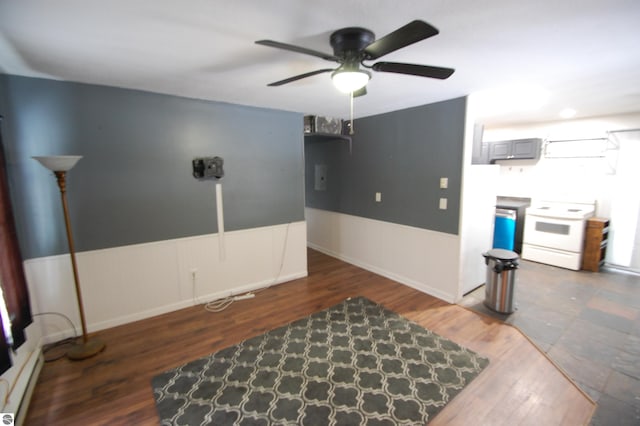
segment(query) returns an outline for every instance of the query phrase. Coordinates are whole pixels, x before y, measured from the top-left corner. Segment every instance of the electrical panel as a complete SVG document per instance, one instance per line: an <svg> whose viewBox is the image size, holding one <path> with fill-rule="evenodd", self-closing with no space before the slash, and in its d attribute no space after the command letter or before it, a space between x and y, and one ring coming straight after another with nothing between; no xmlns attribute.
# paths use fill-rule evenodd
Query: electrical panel
<svg viewBox="0 0 640 426"><path fill-rule="evenodd" d="M197 158L192 161L193 172L193 176L197 179L205 179L212 178L219 179L224 176L223 164L224 162L222 158L217 156L215 157L207 157Z"/></svg>
<svg viewBox="0 0 640 426"><path fill-rule="evenodd" d="M315 164L315 169L314 190L319 191L326 191L327 187L326 183L327 169L327 165L321 164Z"/></svg>

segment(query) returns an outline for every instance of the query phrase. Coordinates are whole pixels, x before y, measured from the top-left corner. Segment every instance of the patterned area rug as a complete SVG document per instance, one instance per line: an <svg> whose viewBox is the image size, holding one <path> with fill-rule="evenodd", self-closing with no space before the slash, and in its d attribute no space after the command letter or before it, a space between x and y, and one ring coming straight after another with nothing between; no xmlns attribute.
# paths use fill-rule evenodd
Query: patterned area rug
<svg viewBox="0 0 640 426"><path fill-rule="evenodd" d="M427 423L456 395L488 365L488 360L364 298L352 298L328 309L156 376L152 381L157 408L162 425L414 425Z"/></svg>

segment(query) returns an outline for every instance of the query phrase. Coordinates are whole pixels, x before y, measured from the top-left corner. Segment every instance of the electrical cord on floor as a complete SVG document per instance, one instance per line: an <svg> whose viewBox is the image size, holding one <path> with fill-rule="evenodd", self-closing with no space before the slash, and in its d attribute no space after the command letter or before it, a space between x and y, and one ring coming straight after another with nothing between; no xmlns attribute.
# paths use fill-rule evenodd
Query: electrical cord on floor
<svg viewBox="0 0 640 426"><path fill-rule="evenodd" d="M244 300L255 297L255 295L252 291L241 295L234 296L230 296L225 298L212 301L205 304L205 308L208 312L217 313L223 311L235 301Z"/></svg>
<svg viewBox="0 0 640 426"><path fill-rule="evenodd" d="M52 362L62 358L66 356L66 351L62 351L62 354L52 357L47 357L47 353L54 351L54 350L67 345L71 345L75 343L78 337L78 333L76 328L70 318L63 314L56 312L43 312L41 313L33 314L34 317L38 316L51 315L56 315L61 317L65 319L71 326L74 331L74 336L53 343L47 344L42 346L42 352L45 362Z"/></svg>
<svg viewBox="0 0 640 426"><path fill-rule="evenodd" d="M271 283L265 287L239 295L230 296L205 303L204 307L207 312L218 313L224 310L234 302L237 301L249 299L255 297L256 293L266 290L278 282L282 273L284 265L284 261L287 247L288 247L288 242L289 230L291 223L287 223L284 241L281 254L279 268L277 274Z"/></svg>

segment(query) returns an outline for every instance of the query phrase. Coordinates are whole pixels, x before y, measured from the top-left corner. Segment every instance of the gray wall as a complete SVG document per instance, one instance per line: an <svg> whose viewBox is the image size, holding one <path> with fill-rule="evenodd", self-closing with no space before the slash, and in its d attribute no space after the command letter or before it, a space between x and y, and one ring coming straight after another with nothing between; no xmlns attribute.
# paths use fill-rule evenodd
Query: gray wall
<svg viewBox="0 0 640 426"><path fill-rule="evenodd" d="M236 230L304 220L304 187L302 118L300 114L211 102L109 87L12 76L0 75L0 114L4 115L3 132L11 191L23 257L30 258L59 254L67 251L59 192L53 175L30 157L37 155L75 154L84 156L68 174L68 199L77 251L81 251L213 233L217 232L214 181L198 181L192 177L191 161L194 157L218 155L225 159L225 176L222 180L224 198L225 230Z"/></svg>
<svg viewBox="0 0 640 426"><path fill-rule="evenodd" d="M461 181L466 105L466 97L355 120L351 154L348 142L335 139L305 138L306 206L454 234L458 233ZM327 188L323 191L314 190L315 164L327 165ZM449 177L449 189L439 189L439 177ZM448 209L441 211L438 207L440 197L448 197ZM375 192L382 192L382 203L375 203Z"/></svg>

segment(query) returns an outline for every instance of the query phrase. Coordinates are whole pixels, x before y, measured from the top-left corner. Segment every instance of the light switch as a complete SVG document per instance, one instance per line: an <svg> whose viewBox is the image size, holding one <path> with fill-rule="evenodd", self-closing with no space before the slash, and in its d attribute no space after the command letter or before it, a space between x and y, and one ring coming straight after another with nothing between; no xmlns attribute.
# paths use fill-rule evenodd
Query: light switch
<svg viewBox="0 0 640 426"><path fill-rule="evenodd" d="M447 198L440 198L439 201L439 208L442 210L446 210L447 208Z"/></svg>
<svg viewBox="0 0 640 426"><path fill-rule="evenodd" d="M447 189L448 187L448 178L446 177L441 177L440 180L440 189Z"/></svg>
<svg viewBox="0 0 640 426"><path fill-rule="evenodd" d="M375 195L375 201L377 202L381 202L381 192L376 192Z"/></svg>

